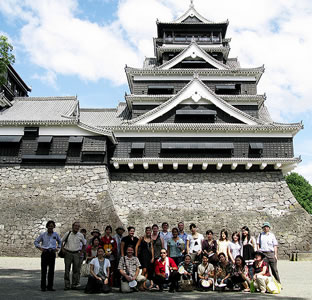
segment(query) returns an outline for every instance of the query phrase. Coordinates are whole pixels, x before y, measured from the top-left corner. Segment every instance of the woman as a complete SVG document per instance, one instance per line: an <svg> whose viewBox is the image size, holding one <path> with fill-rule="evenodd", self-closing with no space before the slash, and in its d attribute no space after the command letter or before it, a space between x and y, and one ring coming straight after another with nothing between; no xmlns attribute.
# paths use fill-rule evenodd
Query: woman
<svg viewBox="0 0 312 300"><path fill-rule="evenodd" d="M231 262L228 261L225 254L221 252L218 256L219 262L217 266L216 273L216 278L217 284L215 285L226 285L228 282L229 277L232 275L233 271L233 267L231 263Z"/></svg>
<svg viewBox="0 0 312 300"><path fill-rule="evenodd" d="M184 260L178 266L179 273L180 275L180 279L183 281L188 280L192 282L193 266L193 265L191 261L191 256L188 254L186 254ZM184 271L182 272L184 273L180 273L180 270Z"/></svg>
<svg viewBox="0 0 312 300"><path fill-rule="evenodd" d="M145 235L139 239L138 243L136 245L135 252L135 256L137 256L138 257L141 264L142 271L141 275L145 277L146 278L151 279L152 277L153 270L154 256L154 252L153 245L151 237L151 227L146 227L145 230Z"/></svg>
<svg viewBox="0 0 312 300"><path fill-rule="evenodd" d="M172 231L172 238L168 240L167 244L168 256L172 258L175 262L177 266L178 265L183 261L183 254L185 247L185 245L183 239L178 236L179 233L178 228L173 228Z"/></svg>
<svg viewBox="0 0 312 300"><path fill-rule="evenodd" d="M121 241L121 255L122 257L126 255L127 254L126 252L128 248L128 246L132 246L135 250L136 245L138 241L138 238L134 236L135 232L135 227L131 226L130 226L127 228L128 232L128 236L123 237Z"/></svg>
<svg viewBox="0 0 312 300"><path fill-rule="evenodd" d="M256 241L255 238L250 235L250 231L248 227L244 226L241 230L242 230L241 249L241 254L244 259L249 270L250 277L252 278L253 276L253 270L254 254L257 249Z"/></svg>
<svg viewBox="0 0 312 300"><path fill-rule="evenodd" d="M97 257L92 259L90 263L90 276L88 277L88 281L85 289L85 293L99 293L101 292L106 293L110 292L109 281L108 279L110 274L110 261L106 258L104 257L104 253L105 253L103 248L98 248L97 253Z"/></svg>
<svg viewBox="0 0 312 300"><path fill-rule="evenodd" d="M232 240L229 244L228 249L229 260L230 259L233 265L235 263L235 259L239 254L240 256L241 249L242 247L240 243L240 235L236 230L232 235Z"/></svg>
<svg viewBox="0 0 312 300"><path fill-rule="evenodd" d="M203 254L208 256L209 262L215 266L216 266L218 262L217 249L217 241L213 239L213 234L212 230L208 230L207 232L206 230L206 238L203 242L202 246Z"/></svg>
<svg viewBox="0 0 312 300"><path fill-rule="evenodd" d="M229 243L228 238L228 234L227 230L223 229L222 229L220 233L220 238L217 242L217 254L224 253L224 254L226 257L227 260L229 256L229 248L228 250Z"/></svg>
<svg viewBox="0 0 312 300"><path fill-rule="evenodd" d="M241 291L242 287L244 292L248 292L250 291L249 287L250 281L248 267L247 267L243 258L241 255L237 255L235 259L234 270L233 274L230 277L227 286L230 288L238 288L236 289Z"/></svg>
<svg viewBox="0 0 312 300"><path fill-rule="evenodd" d="M86 253L87 255L86 259L86 263L90 263L93 258L96 258L98 247L99 249L100 242L100 238L96 236L92 238L91 243L86 249Z"/></svg>
<svg viewBox="0 0 312 300"><path fill-rule="evenodd" d="M159 291L163 291L163 285L166 284L171 283L169 290L169 292L173 293L174 291L178 289L178 280L179 278L177 270L177 266L172 258L168 257L167 256L167 250L163 248L160 253L161 257L155 261L155 282L159 287Z"/></svg>
<svg viewBox="0 0 312 300"><path fill-rule="evenodd" d="M202 258L202 263L198 266L198 270L197 273L198 273L199 287L205 290L209 288L209 287L213 285L214 277L214 267L213 265L209 263L208 257L205 255L204 254Z"/></svg>
<svg viewBox="0 0 312 300"><path fill-rule="evenodd" d="M112 228L109 224L105 229L105 234L101 239L101 244L105 252L105 256L109 259L111 265L111 269L109 281L109 282L112 287L113 281L113 271L115 268L115 261L117 257L117 243L115 239L111 236L112 232Z"/></svg>
<svg viewBox="0 0 312 300"><path fill-rule="evenodd" d="M193 263L194 262L199 262L201 261L202 247L202 243L204 239L203 235L197 232L197 228L195 224L192 223L190 226L191 233L187 238L187 253L191 255Z"/></svg>
<svg viewBox="0 0 312 300"><path fill-rule="evenodd" d="M255 288L261 292L261 293L265 293L266 291L266 279L271 276L270 273L268 263L264 260L265 256L264 253L260 252L261 251L257 251L253 254L255 254L255 260L253 264L254 273L253 277L254 283Z"/></svg>
<svg viewBox="0 0 312 300"><path fill-rule="evenodd" d="M152 234L151 236L153 244L154 252L154 260L158 259L160 256L160 252L163 247L164 249L164 240L160 237L159 228L157 224L154 224L152 227Z"/></svg>

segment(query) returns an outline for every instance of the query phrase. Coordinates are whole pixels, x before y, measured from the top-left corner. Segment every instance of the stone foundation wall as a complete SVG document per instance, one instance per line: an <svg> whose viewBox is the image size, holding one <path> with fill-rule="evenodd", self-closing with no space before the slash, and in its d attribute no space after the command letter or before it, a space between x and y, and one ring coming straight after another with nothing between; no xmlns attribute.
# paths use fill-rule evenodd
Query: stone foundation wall
<svg viewBox="0 0 312 300"><path fill-rule="evenodd" d="M90 230L95 226L110 223L120 225L119 219L115 212L114 207L108 192L109 182L109 176L106 167L44 167L28 168L16 167L0 168L0 241L0 255L12 256L17 255L38 255L39 253L34 247L33 241L41 232L46 230L45 225L50 218L56 222L56 231L61 234L70 229L74 220L81 220L81 226Z"/></svg>
<svg viewBox="0 0 312 300"><path fill-rule="evenodd" d="M46 220L53 219L57 224L56 231L61 234L70 229L73 221L80 220L82 226L89 231L96 226L102 231L108 223L115 227L119 225L135 225L138 235L142 234L145 226L168 221L171 228L180 221L184 221L187 228L190 223L196 223L203 234L209 228L215 232L216 237L222 228L226 228L231 232L238 230L244 225L248 226L254 234L259 234L262 221L270 221L280 243L280 253L284 258L294 250L310 250L312 237L312 218L295 200L280 172L238 173L119 173L109 174L105 166L97 167L86 166L72 167L0 167L0 255L12 256L17 255L39 255L33 244L34 240L45 228Z"/></svg>
<svg viewBox="0 0 312 300"><path fill-rule="evenodd" d="M280 243L279 252L281 256L286 257L294 250L307 250L311 249L312 231L312 218L297 202L290 191L283 177L281 172L260 172L256 173L225 173L169 174L159 173L125 174L115 173L111 175L111 190L118 215L123 223L134 225L141 233L145 225L160 224L164 221L168 221L171 229L180 221L184 221L187 230L190 223L194 223L198 226L201 233L205 233L207 229L212 229L217 239L221 228L227 228L230 234L245 225L249 227L254 235L258 235L261 230L261 226L264 221L269 221Z"/></svg>

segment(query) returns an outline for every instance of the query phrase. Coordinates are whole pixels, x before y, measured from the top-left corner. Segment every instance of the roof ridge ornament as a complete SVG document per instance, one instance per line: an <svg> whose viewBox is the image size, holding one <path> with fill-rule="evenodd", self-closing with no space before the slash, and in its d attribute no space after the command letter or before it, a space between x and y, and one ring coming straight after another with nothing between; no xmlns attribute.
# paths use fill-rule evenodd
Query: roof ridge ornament
<svg viewBox="0 0 312 300"><path fill-rule="evenodd" d="M194 8L194 0L190 0L190 8Z"/></svg>

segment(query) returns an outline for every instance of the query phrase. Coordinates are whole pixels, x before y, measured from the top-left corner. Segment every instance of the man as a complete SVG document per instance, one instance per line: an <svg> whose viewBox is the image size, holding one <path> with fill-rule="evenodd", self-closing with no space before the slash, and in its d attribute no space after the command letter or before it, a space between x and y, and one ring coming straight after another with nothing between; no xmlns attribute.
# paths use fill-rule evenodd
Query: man
<svg viewBox="0 0 312 300"><path fill-rule="evenodd" d="M123 232L124 234L125 230L123 227L119 227L117 228L116 229L116 235L115 235L112 237L116 240L117 246L117 259L118 257L118 260L121 255L121 241L123 237Z"/></svg>
<svg viewBox="0 0 312 300"><path fill-rule="evenodd" d="M80 271L82 264L86 257L86 255L85 251L82 251L83 245L82 241L81 243L80 241L80 253L79 268ZM80 228L80 233L82 233L84 237L85 241L87 241L86 235L87 233L86 229L82 228L81 230ZM79 271L78 282L78 287L80 284L80 273Z"/></svg>
<svg viewBox="0 0 312 300"><path fill-rule="evenodd" d="M186 246L187 243L187 235L184 231L184 224L183 222L179 222L178 225L179 232L179 236L184 242Z"/></svg>
<svg viewBox="0 0 312 300"><path fill-rule="evenodd" d="M123 237L123 232L124 234L125 230L123 227L117 227L116 230L116 235L113 236L114 240L115 239L117 246L117 254L115 267L114 272L114 286L119 287L120 287L120 276L118 270L118 266L121 255L121 241Z"/></svg>
<svg viewBox="0 0 312 300"><path fill-rule="evenodd" d="M62 239L62 250L65 254L64 258L65 268L64 280L65 286L64 290L69 290L70 288L75 289L77 289L79 285L79 278L80 270L79 266L80 258L80 253L85 251L86 241L82 233L79 232L80 226L80 222L74 222L72 225L72 231L66 232ZM70 287L70 273L71 265L73 265L72 276L72 286ZM82 243L82 248L80 247Z"/></svg>
<svg viewBox="0 0 312 300"><path fill-rule="evenodd" d="M89 239L87 244L88 246L91 245L92 239L95 237L99 237L99 239L101 238L101 234L99 230L99 229L94 228L91 232L91 236L93 236Z"/></svg>
<svg viewBox="0 0 312 300"><path fill-rule="evenodd" d="M138 258L134 256L133 257L134 252L134 248L130 245L129 245L126 250L127 254L126 256L121 257L118 267L118 269L122 277L121 282L121 292L125 293L130 292L135 290L129 286L129 282L136 280L139 273L139 269L141 265Z"/></svg>
<svg viewBox="0 0 312 300"><path fill-rule="evenodd" d="M160 232L160 237L163 238L164 242L164 247L167 251L167 243L172 237L172 233L168 231L169 226L167 222L163 222L162 225L162 232Z"/></svg>
<svg viewBox="0 0 312 300"><path fill-rule="evenodd" d="M36 248L42 252L41 257L41 291L56 291L53 288L54 275L55 265L56 252L60 251L61 245L61 241L60 237L57 233L53 231L55 227L55 221L49 220L46 225L47 231L39 235L36 239L34 243ZM47 268L49 268L48 275L48 285L46 285Z"/></svg>
<svg viewBox="0 0 312 300"><path fill-rule="evenodd" d="M272 274L276 279L280 283L280 279L279 274L277 268L277 249L278 243L275 236L270 230L271 226L269 222L264 222L262 226L262 228L263 232L258 236L257 241L258 250L265 254L265 260L270 266L272 273Z"/></svg>

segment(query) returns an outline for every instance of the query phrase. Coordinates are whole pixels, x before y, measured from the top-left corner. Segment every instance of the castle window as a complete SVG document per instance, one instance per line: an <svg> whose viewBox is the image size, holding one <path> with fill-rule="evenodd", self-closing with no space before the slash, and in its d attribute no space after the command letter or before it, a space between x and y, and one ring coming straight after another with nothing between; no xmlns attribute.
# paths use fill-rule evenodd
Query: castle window
<svg viewBox="0 0 312 300"><path fill-rule="evenodd" d="M49 155L52 140L52 136L40 136L38 139L38 145L36 153L38 155Z"/></svg>
<svg viewBox="0 0 312 300"><path fill-rule="evenodd" d="M249 146L249 157L254 158L258 158L262 157L263 149L263 143L250 143Z"/></svg>
<svg viewBox="0 0 312 300"><path fill-rule="evenodd" d="M84 137L81 152L82 150L82 160L85 162L103 162L105 157L106 151L106 140L101 137Z"/></svg>
<svg viewBox="0 0 312 300"><path fill-rule="evenodd" d="M20 148L21 136L0 136L0 156L17 156Z"/></svg>
<svg viewBox="0 0 312 300"><path fill-rule="evenodd" d="M215 86L215 90L216 94L227 95L239 95L241 92L241 85L239 84L220 84Z"/></svg>
<svg viewBox="0 0 312 300"><path fill-rule="evenodd" d="M38 137L39 133L39 127L25 127L24 130L24 136L31 137Z"/></svg>
<svg viewBox="0 0 312 300"><path fill-rule="evenodd" d="M173 94L174 92L174 86L160 85L159 86L155 85L150 85L152 86L148 86L148 93L149 95L166 94Z"/></svg>

